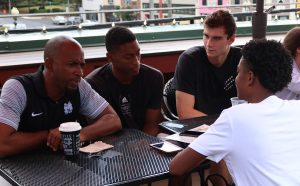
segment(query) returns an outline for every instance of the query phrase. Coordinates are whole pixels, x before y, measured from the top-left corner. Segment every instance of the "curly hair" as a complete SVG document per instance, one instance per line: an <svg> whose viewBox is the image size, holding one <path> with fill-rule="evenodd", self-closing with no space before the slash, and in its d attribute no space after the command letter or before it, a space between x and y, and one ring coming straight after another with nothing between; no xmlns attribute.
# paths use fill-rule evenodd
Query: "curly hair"
<svg viewBox="0 0 300 186"><path fill-rule="evenodd" d="M258 78L262 86L273 93L275 93L281 90L291 81L292 65L292 59L289 52L285 49L281 43L274 40L252 40L245 45L242 50L242 56L249 68Z"/></svg>
<svg viewBox="0 0 300 186"><path fill-rule="evenodd" d="M106 50L109 52L116 50L121 45L126 43L131 42L136 40L136 36L133 33L133 32L128 29L128 28L120 26L115 26L108 31L105 37L105 42Z"/></svg>
<svg viewBox="0 0 300 186"><path fill-rule="evenodd" d="M228 36L228 38L229 38L235 34L237 29L236 24L234 18L228 11L222 10L218 10L209 15L205 18L204 25L210 28L214 28L223 27L225 28L225 32Z"/></svg>
<svg viewBox="0 0 300 186"><path fill-rule="evenodd" d="M286 34L286 35L284 39L283 44L290 52L293 57L295 58L297 48L299 48L300 46L300 27L296 27L292 29Z"/></svg>

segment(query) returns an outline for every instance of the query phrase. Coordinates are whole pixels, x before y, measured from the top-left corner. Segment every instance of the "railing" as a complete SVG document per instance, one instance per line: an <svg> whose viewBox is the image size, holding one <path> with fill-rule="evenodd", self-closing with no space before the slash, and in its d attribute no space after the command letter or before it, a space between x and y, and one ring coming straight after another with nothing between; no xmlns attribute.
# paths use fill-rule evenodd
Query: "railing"
<svg viewBox="0 0 300 186"><path fill-rule="evenodd" d="M224 9L245 8L249 8L249 11L239 12L231 12L235 16L252 16L255 10L256 4L248 4L246 5L240 5L206 6L174 7L158 8L136 9L105 10L95 11L66 12L60 13L43 13L29 14L25 14L11 15L13 14L5 15L0 15L0 19L3 18L12 18L16 19L24 17L43 17L64 16L68 17L71 16L75 16L87 14L100 14L113 13L118 14L116 13L133 12L155 12L162 11L185 10L192 9L201 11L201 9L210 9L208 8L217 9L221 8ZM118 25L129 26L137 26L145 24L145 20L144 19L140 20L130 21L108 22L103 23L99 22L95 22L93 26L84 26L79 24L75 25L70 25L57 27L47 26L47 30L69 30L76 29L79 27L84 27L88 29L102 28L106 28L111 27L112 24ZM197 16L173 17L164 18L156 19L146 19L147 24L172 24L174 20L177 21L188 21L194 24L195 20L199 20L203 19L206 15L195 15ZM24 33L40 31L43 27L42 24L38 30L38 28L20 29L16 29L8 30L8 32L15 33ZM287 12L296 12L300 10L299 8L295 8L283 9L277 10L276 8L269 13L271 14L275 14ZM279 3L275 4L264 4L265 9L274 6L281 6L296 5L300 4L300 3ZM5 32L3 29L0 34Z"/></svg>
<svg viewBox="0 0 300 186"><path fill-rule="evenodd" d="M117 22L100 23L96 23L93 25L88 26L84 26L80 24L76 25L69 25L61 27L47 27L46 29L49 31L73 30L78 28L83 29L83 28L87 29L91 29L108 28L113 26L111 25L130 26L128 27L137 26L142 26L164 24L172 24L177 23L183 21L189 21L191 25L192 24L196 21L200 21L204 19L206 15L203 15L199 16L192 16L173 18L150 19L144 20L127 21ZM0 34L5 34L5 32L16 33L23 33L38 32L43 30L43 25L41 25L41 28L34 28L24 29L10 30L4 31L6 30L0 30ZM294 8L290 9L273 10L268 14L275 14L287 12L295 12L300 11L300 8ZM253 11L248 11L250 12L245 12L233 13L234 16L251 16L255 12ZM36 14L31 17L38 16L43 16L64 15L70 15L70 13L66 14L56 14L54 13L50 15L38 14ZM24 17L28 15L26 14L21 14L17 16L20 17ZM12 17L14 16L10 16L6 15L2 17Z"/></svg>
<svg viewBox="0 0 300 186"><path fill-rule="evenodd" d="M46 41L54 35L66 33L78 40L84 47L88 46L103 45L104 36L108 28L112 26L113 22L107 23L99 23L93 26L83 27L80 29L76 26L65 26L54 28L47 28L46 32L42 32L42 29L10 30L7 35L3 35L3 30L0 34L0 53L6 53L28 51L32 51L28 53L1 54L2 62L0 84L4 82L10 76L23 73L27 73L35 71L38 65L43 62L42 56L42 52L31 52L35 50L43 50ZM190 43L186 45L190 46L201 44L200 40L202 33L203 25L201 21L204 15L197 16L193 16L177 18L153 19L147 20L145 25L145 20L114 22L115 25L131 26L138 38L140 42L147 42L146 45L152 45L148 42L188 39L197 39L195 43ZM151 54L143 54L143 63L150 65L162 71L165 75L174 72L175 67L178 57L182 51L182 42L172 45L178 51L161 53L165 48L155 43L150 48L160 48L159 52L155 51ZM102 64L106 63L105 56L105 47L97 47L96 51L97 55L86 55L90 52L85 52L87 65L85 73L87 74L96 67ZM284 33L291 28L299 24L300 20L293 24L289 24L290 21L273 20L268 22L267 32L272 33ZM242 40L245 35L251 36L252 32L251 21L243 22L238 22L238 37L236 40ZM47 16L62 15L78 15L78 12L73 12L69 13L32 14L22 14L18 15L18 19L23 16L38 17L43 15ZM247 12L236 12L232 14L235 16L247 16L251 18L255 10L255 5L246 5L252 8ZM296 8L287 9L271 10L270 14L281 14L285 12L295 12L300 10ZM152 9L118 10L119 11L159 11L160 9L154 8ZM194 22L194 24L186 25L178 25L182 21ZM263 9L266 10L274 5L272 4L265 4ZM7 57L11 57L13 64L2 64L9 61ZM104 10L94 12L99 13L112 12L112 10ZM0 18L13 18L14 16L10 15L0 16ZM182 9L177 7L175 8L163 8L163 10L169 10ZM246 6L229 6L232 8ZM246 37L245 42L252 38ZM188 7L194 9L202 7ZM25 56L29 58L27 63ZM94 48L83 48L86 50ZM37 58L34 63L32 59ZM284 35L279 35L281 39ZM158 61L163 61L163 63L158 63ZM87 14L92 12L83 12ZM99 56L101 52L104 54ZM21 56L17 60L17 56ZM90 34L92 31L94 35ZM164 43L169 45L171 43ZM187 7L181 7L186 9Z"/></svg>
<svg viewBox="0 0 300 186"><path fill-rule="evenodd" d="M168 7L156 8L136 9L129 9L109 10L89 11L71 12L67 12L47 13L38 13L24 14L14 15L10 14L4 15L0 15L0 18L21 17L25 16L28 17L52 16L60 15L64 16L68 16L81 14L100 13L110 13L131 12L145 12L158 11L163 10L161 11L170 10L174 10L195 9L210 9L208 8L217 9L223 9L238 8L251 7L255 8L257 4L248 4L246 5L231 5L211 6L194 6L174 7ZM300 4L300 2L296 2L294 3L283 3L277 4L279 3L268 4L264 4L264 7L268 8L272 6L277 6L296 5Z"/></svg>
<svg viewBox="0 0 300 186"><path fill-rule="evenodd" d="M125 21L102 23L98 22L97 24L90 26L84 26L80 24L76 25L66 26L47 27L42 25L38 28L34 28L18 30L4 30L0 31L0 53L25 51L42 50L44 45L48 39L58 34L66 34L71 36L78 40L84 47L91 46L98 46L104 44L104 37L107 29L115 25L119 25L132 27L140 42L148 42L165 41L187 39L195 39L202 38L201 33L203 29L202 23L205 15L196 15L198 16L177 17L179 18L172 17L157 19L153 19L129 21ZM236 17L246 17L251 18L255 12L256 4L250 4L246 5L238 5L206 7L199 7L195 6L187 7L160 8L138 9L134 9L130 10L126 9L120 10L107 10L84 12L51 13L8 15L0 15L0 19L9 18L34 17L41 17L45 16L49 17L57 15L62 15L66 16L93 13L100 13L133 12L165 11L172 10L191 9L214 8L224 8L228 9L250 7L249 11L241 12L231 12ZM269 21L269 25L265 28L268 33L283 33L295 26L299 26L300 21L279 21ZM269 11L269 14L281 14L287 12L295 12L300 11L300 8L293 8L276 10L276 4L266 4L261 8ZM251 35L252 33L252 25L250 21L245 22L245 23L237 21L238 31L238 36ZM300 3L280 3L280 6L293 5L300 4ZM182 22L188 22L190 25L180 25ZM268 9L275 6L275 8Z"/></svg>

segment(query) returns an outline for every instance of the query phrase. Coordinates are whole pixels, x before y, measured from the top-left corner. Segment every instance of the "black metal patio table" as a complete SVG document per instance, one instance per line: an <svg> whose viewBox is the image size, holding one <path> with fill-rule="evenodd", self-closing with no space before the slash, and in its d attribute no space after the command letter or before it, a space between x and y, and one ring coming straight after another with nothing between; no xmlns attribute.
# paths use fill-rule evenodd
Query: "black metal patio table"
<svg viewBox="0 0 300 186"><path fill-rule="evenodd" d="M211 125L219 116L219 114L215 114L217 115L212 115L200 117L198 117L187 119L178 120L166 121L159 124L163 129L165 129L170 132L175 133L180 133L191 129L199 126L203 124Z"/></svg>
<svg viewBox="0 0 300 186"><path fill-rule="evenodd" d="M134 129L125 129L118 133L110 136L101 138L101 140L114 146L112 149L106 150L96 154L88 154L80 153L79 158L74 161L69 161L65 159L62 152L53 152L49 149L37 150L7 158L0 159L0 175L13 185L31 185L52 186L75 185L81 186L116 185L137 185L159 180L164 179L169 177L169 163L173 156L159 152L148 145L151 143L160 142L160 139L146 134Z"/></svg>
<svg viewBox="0 0 300 186"><path fill-rule="evenodd" d="M191 129L199 126L203 124L205 124L209 125L213 124L215 120L219 117L219 114L215 114L217 115L212 115L187 119L178 120L166 121L159 124L162 128L172 133L180 133ZM200 185L205 186L207 185L205 179L205 169L208 169L210 166L210 161L208 160L206 160L195 170L198 171L200 178ZM181 144L181 146L185 147L189 145L187 144Z"/></svg>

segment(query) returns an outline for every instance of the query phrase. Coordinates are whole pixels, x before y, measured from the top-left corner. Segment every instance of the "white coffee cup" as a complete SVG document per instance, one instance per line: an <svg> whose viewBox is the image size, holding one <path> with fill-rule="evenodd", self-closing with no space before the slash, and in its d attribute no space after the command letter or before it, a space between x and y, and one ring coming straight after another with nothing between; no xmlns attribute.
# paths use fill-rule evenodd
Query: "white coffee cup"
<svg viewBox="0 0 300 186"><path fill-rule="evenodd" d="M81 127L79 123L77 122L65 122L60 125L59 130L61 133L62 141L63 145L64 153L67 159L76 159L79 153L80 141L80 133Z"/></svg>
<svg viewBox="0 0 300 186"><path fill-rule="evenodd" d="M233 97L231 98L230 98L232 106L234 106L240 104L249 103L245 100L240 99L237 97Z"/></svg>

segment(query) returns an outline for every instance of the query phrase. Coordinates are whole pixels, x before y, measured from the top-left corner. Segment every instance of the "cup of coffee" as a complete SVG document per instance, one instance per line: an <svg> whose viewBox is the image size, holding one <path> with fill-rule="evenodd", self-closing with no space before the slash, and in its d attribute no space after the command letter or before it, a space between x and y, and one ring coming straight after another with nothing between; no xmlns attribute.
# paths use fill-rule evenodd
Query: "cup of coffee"
<svg viewBox="0 0 300 186"><path fill-rule="evenodd" d="M59 130L61 134L64 152L65 155L67 159L73 160L77 158L79 154L80 140L80 133L81 127L79 123L77 122L65 122L60 125Z"/></svg>
<svg viewBox="0 0 300 186"><path fill-rule="evenodd" d="M230 99L231 101L232 106L245 103L249 103L245 100L240 99L237 97L233 97Z"/></svg>

